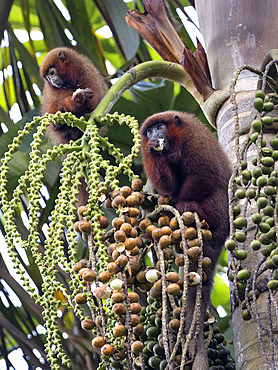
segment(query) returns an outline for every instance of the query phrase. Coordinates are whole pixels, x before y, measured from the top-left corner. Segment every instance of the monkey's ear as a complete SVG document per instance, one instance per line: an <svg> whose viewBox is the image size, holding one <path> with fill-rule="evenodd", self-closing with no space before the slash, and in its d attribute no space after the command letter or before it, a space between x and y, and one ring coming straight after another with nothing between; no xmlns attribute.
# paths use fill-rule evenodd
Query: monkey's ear
<svg viewBox="0 0 278 370"><path fill-rule="evenodd" d="M177 126L183 125L182 124L182 122L179 116L178 115L174 115L174 121Z"/></svg>
<svg viewBox="0 0 278 370"><path fill-rule="evenodd" d="M56 55L56 56L61 62L65 62L65 61L67 58L66 53L63 51L58 51Z"/></svg>

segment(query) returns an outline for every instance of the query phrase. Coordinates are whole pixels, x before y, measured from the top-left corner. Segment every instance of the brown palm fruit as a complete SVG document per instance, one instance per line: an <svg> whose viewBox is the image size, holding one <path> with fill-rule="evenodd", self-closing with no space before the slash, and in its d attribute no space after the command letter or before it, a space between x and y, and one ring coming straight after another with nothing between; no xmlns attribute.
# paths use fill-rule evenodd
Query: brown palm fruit
<svg viewBox="0 0 278 370"><path fill-rule="evenodd" d="M121 255L117 258L116 263L121 267L125 267L127 264L129 260L127 256L125 255Z"/></svg>
<svg viewBox="0 0 278 370"><path fill-rule="evenodd" d="M165 259L167 261L171 258L172 254L172 250L169 248L165 248L167 249L163 249L164 260Z"/></svg>
<svg viewBox="0 0 278 370"><path fill-rule="evenodd" d="M133 226L129 236L133 238L136 238L138 236L138 232Z"/></svg>
<svg viewBox="0 0 278 370"><path fill-rule="evenodd" d="M89 263L90 262L86 259L83 259L81 260L76 263L75 264L73 267L73 271L77 273L83 268L87 268L87 267Z"/></svg>
<svg viewBox="0 0 278 370"><path fill-rule="evenodd" d="M145 283L147 282L146 278L146 274L145 271L139 271L136 276L136 280L140 283Z"/></svg>
<svg viewBox="0 0 278 370"><path fill-rule="evenodd" d="M181 307L175 307L173 311L173 317L177 319L180 319L181 311Z"/></svg>
<svg viewBox="0 0 278 370"><path fill-rule="evenodd" d="M164 195L160 195L158 198L157 203L158 201L158 205L168 205L170 202L170 198L168 196Z"/></svg>
<svg viewBox="0 0 278 370"><path fill-rule="evenodd" d="M92 230L92 226L90 221L85 220L81 220L79 224L79 228L81 232L86 234L90 234Z"/></svg>
<svg viewBox="0 0 278 370"><path fill-rule="evenodd" d="M141 179L137 178L133 180L131 186L132 190L138 192L140 192L143 188L143 181Z"/></svg>
<svg viewBox="0 0 278 370"><path fill-rule="evenodd" d="M115 197L112 202L112 207L115 208L121 207L125 207L127 202L125 197L121 196L123 195L119 195Z"/></svg>
<svg viewBox="0 0 278 370"><path fill-rule="evenodd" d="M134 256L139 254L139 252L140 252L138 247L136 245L131 251L131 255Z"/></svg>
<svg viewBox="0 0 278 370"><path fill-rule="evenodd" d="M124 232L127 235L125 236L129 236L132 230L132 226L128 223L123 223L120 228L120 230Z"/></svg>
<svg viewBox="0 0 278 370"><path fill-rule="evenodd" d="M115 262L110 262L109 264L108 262L107 268L108 272L113 275L114 275L120 272L121 270L120 266Z"/></svg>
<svg viewBox="0 0 278 370"><path fill-rule="evenodd" d="M82 275L82 279L86 281L87 282L91 282L95 280L96 280L96 275L91 269L87 269L89 270L84 271Z"/></svg>
<svg viewBox="0 0 278 370"><path fill-rule="evenodd" d="M171 283L177 283L180 278L179 279L179 274L175 272L168 272L166 275L166 280L170 282Z"/></svg>
<svg viewBox="0 0 278 370"><path fill-rule="evenodd" d="M137 244L135 238L128 238L124 241L125 249L127 250L131 250L135 247L136 247Z"/></svg>
<svg viewBox="0 0 278 370"><path fill-rule="evenodd" d="M166 215L162 216L158 219L158 225L160 228L164 226L169 226L170 220L170 218Z"/></svg>
<svg viewBox="0 0 278 370"><path fill-rule="evenodd" d="M179 229L179 225L177 220L175 217L171 219L169 225L172 230L173 231Z"/></svg>
<svg viewBox="0 0 278 370"><path fill-rule="evenodd" d="M179 243L174 245L174 249L176 253L181 254L183 253L182 244L183 243Z"/></svg>
<svg viewBox="0 0 278 370"><path fill-rule="evenodd" d="M109 225L109 221L105 216L101 216L99 217L100 227L102 229L106 229Z"/></svg>
<svg viewBox="0 0 278 370"><path fill-rule="evenodd" d="M135 207L140 205L140 199L138 195L137 194L139 193L133 193L126 198L126 202L128 207Z"/></svg>
<svg viewBox="0 0 278 370"><path fill-rule="evenodd" d="M158 241L163 234L161 229L159 228L154 228L152 231L152 235L151 235L154 240Z"/></svg>
<svg viewBox="0 0 278 370"><path fill-rule="evenodd" d="M140 214L140 213L139 209L134 207L130 207L127 212L127 215L130 217L135 217L135 218L139 216Z"/></svg>
<svg viewBox="0 0 278 370"><path fill-rule="evenodd" d="M180 294L180 286L176 283L172 283L168 285L166 290L168 294L170 294L176 296Z"/></svg>
<svg viewBox="0 0 278 370"><path fill-rule="evenodd" d="M183 280L179 279L177 283L180 287L180 289L183 289L184 285L184 284Z"/></svg>
<svg viewBox="0 0 278 370"><path fill-rule="evenodd" d="M169 235L169 237L172 233L172 231L170 227L168 226L163 226L161 229L162 234L165 235Z"/></svg>
<svg viewBox="0 0 278 370"><path fill-rule="evenodd" d="M134 341L131 346L131 350L132 352L137 354L143 351L144 347L144 344L140 341Z"/></svg>
<svg viewBox="0 0 278 370"><path fill-rule="evenodd" d="M188 227L185 231L184 235L186 239L190 239L191 240L195 238L196 238L197 234L197 232L195 228L193 227Z"/></svg>
<svg viewBox="0 0 278 370"><path fill-rule="evenodd" d="M116 315L121 316L125 314L126 312L126 307L121 303L117 303L113 305L112 308L113 311Z"/></svg>
<svg viewBox="0 0 278 370"><path fill-rule="evenodd" d="M117 251L119 250L114 250L112 254L112 258L115 262L120 255L120 252Z"/></svg>
<svg viewBox="0 0 278 370"><path fill-rule="evenodd" d="M82 295L84 294L83 293L79 293L75 296L75 300L77 304L85 304L87 301L87 297Z"/></svg>
<svg viewBox="0 0 278 370"><path fill-rule="evenodd" d="M196 238L193 239L188 241L188 246L189 248L194 247L199 247L201 246L201 242L200 239Z"/></svg>
<svg viewBox="0 0 278 370"><path fill-rule="evenodd" d="M145 196L140 192L133 191L132 195L138 197L139 199L139 206L144 202Z"/></svg>
<svg viewBox="0 0 278 370"><path fill-rule="evenodd" d="M117 230L119 230L121 226L124 222L123 219L117 217L113 219L112 222L112 226Z"/></svg>
<svg viewBox="0 0 278 370"><path fill-rule="evenodd" d="M138 237L135 237L136 243L136 245L139 247L137 248L141 248L143 244L142 239Z"/></svg>
<svg viewBox="0 0 278 370"><path fill-rule="evenodd" d="M119 230L114 233L114 237L115 241L120 242L124 242L126 239L126 235L124 231L120 230Z"/></svg>
<svg viewBox="0 0 278 370"><path fill-rule="evenodd" d="M124 301L125 299L125 294L122 292L118 291L114 291L111 298L113 299L111 300L115 303L120 303Z"/></svg>
<svg viewBox="0 0 278 370"><path fill-rule="evenodd" d="M131 193L131 188L128 186L123 186L120 190L120 195L124 196L126 199Z"/></svg>
<svg viewBox="0 0 278 370"><path fill-rule="evenodd" d="M112 255L113 251L116 250L117 246L118 248L118 244L116 243L111 243L108 247L108 254L111 255Z"/></svg>
<svg viewBox="0 0 278 370"><path fill-rule="evenodd" d="M101 351L102 355L103 355L107 357L111 357L114 353L116 349L113 346L109 344L105 344L102 348L101 346Z"/></svg>
<svg viewBox="0 0 278 370"><path fill-rule="evenodd" d="M110 197L112 200L118 196L119 194L120 196L120 191L119 190L115 190L110 193Z"/></svg>
<svg viewBox="0 0 278 370"><path fill-rule="evenodd" d="M138 314L140 313L142 308L140 304L138 303L131 303L130 305L130 309L132 314Z"/></svg>
<svg viewBox="0 0 278 370"><path fill-rule="evenodd" d="M113 335L116 337L122 337L127 335L127 328L123 325L118 325L114 327L113 331Z"/></svg>
<svg viewBox="0 0 278 370"><path fill-rule="evenodd" d="M143 335L145 331L144 326L141 324L136 325L138 326L133 327L133 333L137 336L139 337Z"/></svg>
<svg viewBox="0 0 278 370"><path fill-rule="evenodd" d="M105 208L111 209L112 207L113 209L112 204L112 200L108 198L108 199L105 200L104 204Z"/></svg>
<svg viewBox="0 0 278 370"><path fill-rule="evenodd" d="M202 268L204 269L208 269L210 266L212 262L210 258L208 257L204 257L202 260Z"/></svg>
<svg viewBox="0 0 278 370"><path fill-rule="evenodd" d="M142 283L140 283L139 287L142 292L146 292L151 290L152 286L152 284L151 283L147 281L148 282Z"/></svg>
<svg viewBox="0 0 278 370"><path fill-rule="evenodd" d="M93 320L89 319L84 319L83 321L82 319L81 326L84 330L91 330L96 326Z"/></svg>
<svg viewBox="0 0 278 370"><path fill-rule="evenodd" d="M130 303L138 303L140 299L139 295L135 292L128 292L128 297L130 301Z"/></svg>
<svg viewBox="0 0 278 370"><path fill-rule="evenodd" d="M128 276L127 279L127 286L130 287L134 285L135 280L132 276Z"/></svg>
<svg viewBox="0 0 278 370"><path fill-rule="evenodd" d="M210 230L202 229L201 228L202 237L204 242L209 242L211 240L212 236L212 234Z"/></svg>
<svg viewBox="0 0 278 370"><path fill-rule="evenodd" d="M185 225L189 225L193 223L195 221L195 217L193 213L191 212L184 212L182 215L182 219Z"/></svg>
<svg viewBox="0 0 278 370"><path fill-rule="evenodd" d="M143 219L139 224L139 229L143 232L145 232L147 227L153 224L151 222L149 219Z"/></svg>
<svg viewBox="0 0 278 370"><path fill-rule="evenodd" d="M162 282L160 278L159 280L157 280L154 284L152 288L156 293L161 294L162 292Z"/></svg>
<svg viewBox="0 0 278 370"><path fill-rule="evenodd" d="M182 239L181 232L178 228L177 230L172 231L171 238L172 242L176 244L177 244L178 242L179 244Z"/></svg>
<svg viewBox="0 0 278 370"><path fill-rule="evenodd" d="M180 254L176 256L175 260L175 264L180 267L183 266L184 266L184 255L182 254Z"/></svg>
<svg viewBox="0 0 278 370"><path fill-rule="evenodd" d="M107 283L111 278L111 276L109 272L110 271L105 271L101 272L98 276L98 280L103 283Z"/></svg>
<svg viewBox="0 0 278 370"><path fill-rule="evenodd" d="M96 337L92 340L92 346L95 348L100 348L104 346L106 342L105 338L100 336Z"/></svg>
<svg viewBox="0 0 278 370"><path fill-rule="evenodd" d="M180 320L178 319L173 318L175 319L170 320L169 325L170 329L174 331L174 332L178 332L180 325Z"/></svg>
<svg viewBox="0 0 278 370"><path fill-rule="evenodd" d="M193 247L189 249L188 248L187 252L186 252L191 262L196 264L198 261L198 259L201 253L201 248L199 247Z"/></svg>
<svg viewBox="0 0 278 370"><path fill-rule="evenodd" d="M140 325L140 318L139 316L135 314L131 314L131 326L134 327L138 325L139 323Z"/></svg>
<svg viewBox="0 0 278 370"><path fill-rule="evenodd" d="M161 249L164 249L170 246L171 242L171 237L168 235L163 235L159 240L159 245Z"/></svg>
<svg viewBox="0 0 278 370"><path fill-rule="evenodd" d="M133 227L137 226L138 224L138 222L137 218L133 217L126 216L125 219L125 221L131 225Z"/></svg>
<svg viewBox="0 0 278 370"><path fill-rule="evenodd" d="M150 225L146 228L146 232L149 237L152 237L152 233L154 229L156 229L155 225Z"/></svg>

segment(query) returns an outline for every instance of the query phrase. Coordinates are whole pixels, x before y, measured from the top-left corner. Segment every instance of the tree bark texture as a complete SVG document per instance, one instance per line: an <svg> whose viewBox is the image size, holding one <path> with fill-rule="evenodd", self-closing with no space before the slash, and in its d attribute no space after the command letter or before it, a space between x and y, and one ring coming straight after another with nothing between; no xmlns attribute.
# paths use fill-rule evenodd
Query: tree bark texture
<svg viewBox="0 0 278 370"><path fill-rule="evenodd" d="M199 19L201 31L204 37L207 55L214 88L227 90L236 69L244 64L260 69L264 58L268 51L277 47L278 11L278 2L274 0L264 2L256 0L252 1L230 0L196 0L196 7ZM237 370L272 369L278 366L278 351L276 346L274 352L274 365L270 367L262 353L258 337L258 330L257 323L252 319L246 322L242 318L242 308L236 304L232 317L236 366ZM249 131L251 123L257 114L253 107L254 95L257 88L258 77L246 70L240 76L236 89L236 100L238 104L240 144L244 142ZM218 133L219 141L227 153L232 165L236 166L236 142L234 108L228 98L221 106L215 115L215 123ZM266 282L267 275L263 274L258 281L258 288L262 292L257 302L258 306L258 315L263 326L268 326L268 296ZM244 244L249 255L242 265L253 273L259 261L263 256L260 251L254 252L250 247L250 243L254 236L252 230L248 230L247 240ZM277 124L264 133L264 138L267 142L277 134ZM267 357L271 360L271 355L268 340L262 331L262 339ZM248 168L254 154L251 147L248 151ZM273 331L277 335L277 319L274 313ZM255 208L249 207L247 215L248 222ZM272 112L276 117L278 112Z"/></svg>

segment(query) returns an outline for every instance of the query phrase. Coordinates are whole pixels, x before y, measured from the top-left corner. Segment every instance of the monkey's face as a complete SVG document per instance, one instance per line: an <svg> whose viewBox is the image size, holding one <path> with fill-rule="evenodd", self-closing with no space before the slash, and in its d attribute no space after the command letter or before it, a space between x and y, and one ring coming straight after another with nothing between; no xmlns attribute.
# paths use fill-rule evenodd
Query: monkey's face
<svg viewBox="0 0 278 370"><path fill-rule="evenodd" d="M53 87L60 89L64 87L64 82L63 80L58 73L56 68L54 67L50 67L47 71L44 77Z"/></svg>
<svg viewBox="0 0 278 370"><path fill-rule="evenodd" d="M41 68L41 74L44 79L53 87L57 89L76 89L76 80L78 79L80 66L78 62L73 61L70 52L65 49L67 48L60 48L56 53L56 49L47 54L42 63Z"/></svg>
<svg viewBox="0 0 278 370"><path fill-rule="evenodd" d="M169 144L167 136L167 126L161 121L150 127L146 129L145 133L144 133L148 139L147 146L149 152L155 154L160 154L168 152Z"/></svg>

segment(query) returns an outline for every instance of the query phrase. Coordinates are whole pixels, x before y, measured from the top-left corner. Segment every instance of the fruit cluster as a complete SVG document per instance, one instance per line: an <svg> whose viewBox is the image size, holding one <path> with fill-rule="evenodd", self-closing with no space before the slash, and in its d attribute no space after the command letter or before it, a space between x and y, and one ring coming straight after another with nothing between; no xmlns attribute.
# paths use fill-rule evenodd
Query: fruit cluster
<svg viewBox="0 0 278 370"><path fill-rule="evenodd" d="M263 258L263 268L272 270L268 283L268 287L271 291L278 289L278 274L277 221L277 209L276 198L278 182L278 171L274 168L278 158L278 134L267 143L263 134L265 128L271 126L278 121L278 117L270 115L275 103L271 97L266 97L264 91L258 90L255 95L254 108L258 111L257 116L252 122L247 144L242 153L246 153L250 149L257 152L249 163L242 158L237 170L237 175L234 179L234 191L231 200L233 219L231 225L231 236L224 246L231 252L232 260L230 278L236 288L243 309L242 316L246 321L252 317L251 301L258 299L259 294L258 290L253 291L251 285L261 272L251 276L251 271L245 265L248 249L256 253L261 253ZM259 272L261 266L257 266Z"/></svg>
<svg viewBox="0 0 278 370"><path fill-rule="evenodd" d="M140 179L135 179L130 187L124 186L117 191L107 192L102 200L106 208L114 208L119 215L112 219L110 230L108 220L103 215L99 220L101 227L107 230L103 237L109 259L104 271L97 270L98 251L94 250L89 259L84 259L76 263L73 268L87 286L87 293L78 293L75 298L77 304L91 303L92 317L82 321L83 330L92 330L95 336L91 345L102 353L106 367L114 369L127 368L165 369L169 361L177 366L187 363L187 345L180 334L185 335L185 311L188 304L186 298L188 286L200 285L206 281L206 270L211 264L209 257L203 257L202 249L203 243L209 241L212 236L208 224L204 221L200 222L197 216L190 212L185 212L181 215L170 205L167 197L157 196L158 207L171 212L154 211L152 218L144 218L141 213L148 195L142 191L144 185ZM86 207L81 206L78 211L80 219L74 225L76 232L81 233L84 240L93 240L93 231L91 223L83 218L86 213ZM208 342L208 353L213 352L209 360L212 367L218 358L218 365L232 362L227 354L227 361L221 361L216 348L223 345L218 341L212 348ZM189 261L196 265L196 272L188 270ZM179 268L183 269L184 279L180 279Z"/></svg>

